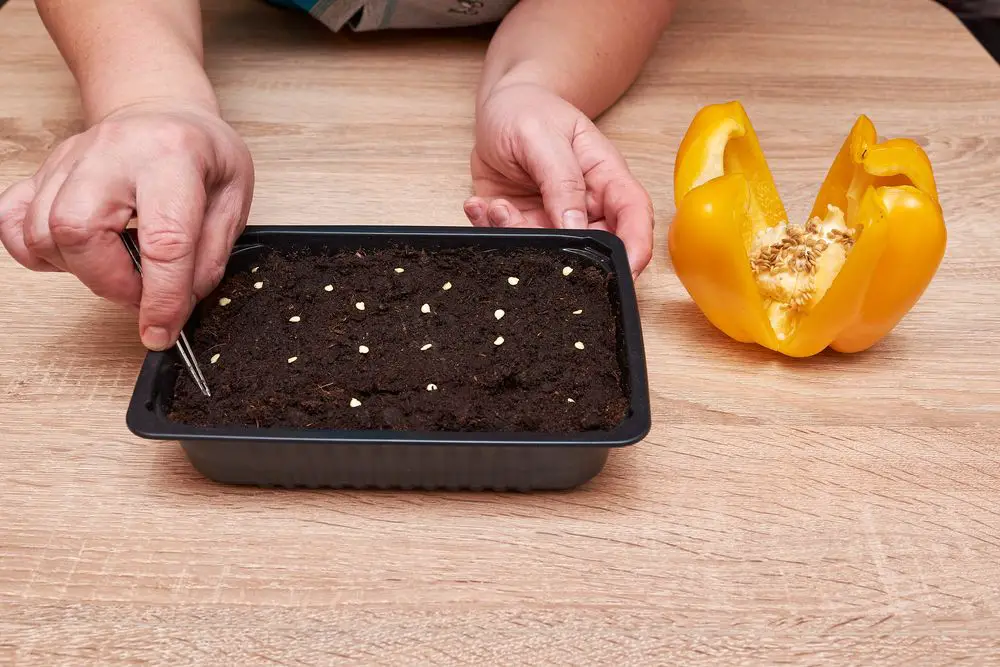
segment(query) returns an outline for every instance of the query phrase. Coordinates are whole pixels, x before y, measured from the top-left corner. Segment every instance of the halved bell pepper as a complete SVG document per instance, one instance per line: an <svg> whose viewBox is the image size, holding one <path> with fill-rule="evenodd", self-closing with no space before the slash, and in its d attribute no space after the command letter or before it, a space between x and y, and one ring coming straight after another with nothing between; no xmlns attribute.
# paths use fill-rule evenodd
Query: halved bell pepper
<svg viewBox="0 0 1000 667"><path fill-rule="evenodd" d="M944 254L947 236L930 161L919 145L908 139L891 139L881 142L869 118L859 117L837 155L821 187L807 224L791 224L788 219L750 120L739 101L705 107L694 118L679 148L674 171L676 214L669 231L668 244L676 274L695 303L714 326L738 341L755 343L788 356L806 358L828 347L847 353L865 350L886 335L918 301L939 267Z"/></svg>

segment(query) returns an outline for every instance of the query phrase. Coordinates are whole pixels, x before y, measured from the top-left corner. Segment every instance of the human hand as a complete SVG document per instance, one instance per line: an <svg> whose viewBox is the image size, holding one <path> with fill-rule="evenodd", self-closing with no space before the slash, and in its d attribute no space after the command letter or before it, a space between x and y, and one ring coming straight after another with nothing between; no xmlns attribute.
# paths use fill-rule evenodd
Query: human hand
<svg viewBox="0 0 1000 667"><path fill-rule="evenodd" d="M245 225L253 193L254 175L250 152L235 131L213 112L200 107L146 103L122 108L57 147L33 177L14 184L0 196L0 240L17 262L35 271L70 271L98 296L138 310L141 339L149 349L162 350L172 346L197 301L209 294L222 278L233 243ZM143 271L139 277L119 236L134 215L137 219Z"/></svg>
<svg viewBox="0 0 1000 667"><path fill-rule="evenodd" d="M471 166L475 195L466 201L464 209L472 225L502 227L541 227L575 229L601 229L618 234L627 249L633 276L638 276L651 259L654 225L652 206L648 194L632 174L622 156L586 115L551 91L533 84L512 84L496 89L481 105L477 119L476 144L472 154Z"/></svg>

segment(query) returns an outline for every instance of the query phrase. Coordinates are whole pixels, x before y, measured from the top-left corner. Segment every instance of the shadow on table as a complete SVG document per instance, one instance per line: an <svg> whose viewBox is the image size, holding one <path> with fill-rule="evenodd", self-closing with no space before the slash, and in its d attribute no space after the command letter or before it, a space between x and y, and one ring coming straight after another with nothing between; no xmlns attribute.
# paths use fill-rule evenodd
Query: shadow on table
<svg viewBox="0 0 1000 667"><path fill-rule="evenodd" d="M376 502L393 502L408 499L419 499L423 512L433 505L448 507L456 503L483 502L503 502L514 506L529 507L539 502L548 502L554 497L584 499L609 493L619 496L628 496L636 492L634 448L643 444L612 451L602 472L589 482L574 489L562 491L542 491L529 493L481 491L445 491L354 489L279 489L222 484L202 476L188 461L180 445L175 442L152 442L148 445L155 448L154 463L155 473L149 481L152 487L174 497L181 504L198 504L207 496L235 499L266 496L271 504L277 499L294 505L297 497L322 495L336 504L338 496L356 498L360 495L371 497ZM587 514L587 505L583 504L581 512Z"/></svg>
<svg viewBox="0 0 1000 667"><path fill-rule="evenodd" d="M841 354L828 348L811 357L793 358L774 352L756 344L738 342L728 337L709 322L694 302L689 300L674 300L661 305L647 307L659 307L667 312L663 317L685 342L704 349L704 356L727 357L748 365L770 366L778 364L791 372L811 373L818 368L832 369L836 366L847 375L851 368L865 363L872 350L851 354Z"/></svg>

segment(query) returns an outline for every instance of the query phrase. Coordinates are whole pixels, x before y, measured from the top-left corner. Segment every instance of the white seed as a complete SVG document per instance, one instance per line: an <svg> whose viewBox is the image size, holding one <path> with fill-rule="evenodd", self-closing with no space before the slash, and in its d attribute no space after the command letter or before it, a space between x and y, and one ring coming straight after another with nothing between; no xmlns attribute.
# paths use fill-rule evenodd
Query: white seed
<svg viewBox="0 0 1000 667"><path fill-rule="evenodd" d="M494 341L494 345L498 346L503 344L505 342L503 337L502 336L498 336Z"/></svg>
<svg viewBox="0 0 1000 667"><path fill-rule="evenodd" d="M293 323L297 323L301 321L301 320L300 316L295 315L297 316L292 316L289 320L289 322Z"/></svg>
<svg viewBox="0 0 1000 667"><path fill-rule="evenodd" d="M426 303L422 305L420 309L422 313L426 314L431 312L431 308L429 304Z"/></svg>
<svg viewBox="0 0 1000 667"><path fill-rule="evenodd" d="M368 347L364 345L360 345L358 349L359 353L364 354L368 354L370 350L369 349Z"/></svg>
<svg viewBox="0 0 1000 667"><path fill-rule="evenodd" d="M497 309L494 313L494 317L498 320L502 319L505 315L505 311L501 309Z"/></svg>
<svg viewBox="0 0 1000 667"><path fill-rule="evenodd" d="M232 302L230 298L226 297L223 297L219 299L219 305L223 307L227 306Z"/></svg>
<svg viewBox="0 0 1000 667"><path fill-rule="evenodd" d="M508 283L512 286L516 286L519 282L519 278L513 276L508 278Z"/></svg>
<svg viewBox="0 0 1000 667"><path fill-rule="evenodd" d="M582 309L579 309L574 311L573 312L574 315L579 315L583 313L583 311Z"/></svg>
<svg viewBox="0 0 1000 667"><path fill-rule="evenodd" d="M256 289L260 289L262 288L264 284L262 281L257 281L259 282L254 283L253 287Z"/></svg>
<svg viewBox="0 0 1000 667"><path fill-rule="evenodd" d="M573 268L568 266L567 266L562 269L562 275L564 276L568 276L573 272Z"/></svg>
<svg viewBox="0 0 1000 667"><path fill-rule="evenodd" d="M404 272L404 268L400 267L398 267L394 269L395 273L400 274L401 274Z"/></svg>
<svg viewBox="0 0 1000 667"><path fill-rule="evenodd" d="M251 273L255 273L259 270L259 266L255 266L251 269Z"/></svg>
<svg viewBox="0 0 1000 667"><path fill-rule="evenodd" d="M297 356L293 356L293 357L288 358L287 363L289 363L290 364L295 362L298 358Z"/></svg>
<svg viewBox="0 0 1000 667"><path fill-rule="evenodd" d="M583 343L579 341L578 340L575 344L574 342L574 347L579 350L583 350L585 347Z"/></svg>
<svg viewBox="0 0 1000 667"><path fill-rule="evenodd" d="M427 385L427 391L435 391L439 388L434 384L432 383Z"/></svg>
<svg viewBox="0 0 1000 667"><path fill-rule="evenodd" d="M441 288L445 291L450 290L452 287L452 283L450 282L446 282Z"/></svg>
<svg viewBox="0 0 1000 667"><path fill-rule="evenodd" d="M212 364L216 364L219 359L221 355L218 352L211 357L210 362Z"/></svg>
<svg viewBox="0 0 1000 667"><path fill-rule="evenodd" d="M364 311L365 309L365 303L360 301L355 304L355 307L360 311Z"/></svg>
<svg viewBox="0 0 1000 667"><path fill-rule="evenodd" d="M359 400L355 398L351 398L350 403L350 407L355 408L359 407L362 405L360 401Z"/></svg>
<svg viewBox="0 0 1000 667"><path fill-rule="evenodd" d="M332 284L329 284L324 287L324 290L328 292L332 292L334 288Z"/></svg>
<svg viewBox="0 0 1000 667"><path fill-rule="evenodd" d="M420 351L425 351L433 347L431 343L429 343L424 345L420 348L422 350Z"/></svg>
<svg viewBox="0 0 1000 667"><path fill-rule="evenodd" d="M575 403L576 401L572 398L567 398L567 402L570 403Z"/></svg>

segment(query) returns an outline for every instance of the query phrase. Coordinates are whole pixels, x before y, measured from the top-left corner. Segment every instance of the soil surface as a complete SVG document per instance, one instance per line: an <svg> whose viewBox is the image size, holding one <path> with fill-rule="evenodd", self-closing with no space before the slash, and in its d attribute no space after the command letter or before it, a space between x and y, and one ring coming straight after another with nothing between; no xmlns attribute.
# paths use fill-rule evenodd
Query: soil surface
<svg viewBox="0 0 1000 667"><path fill-rule="evenodd" d="M489 251L470 248L428 251L397 248L371 251L335 251L328 254L269 250L250 268L226 278L213 296L200 305L199 324L190 340L214 396L204 398L184 371L180 372L169 415L173 420L190 424L441 431L505 431L572 432L609 429L625 418L628 408L617 351L616 312L608 294L609 274L568 253L534 249Z"/></svg>

